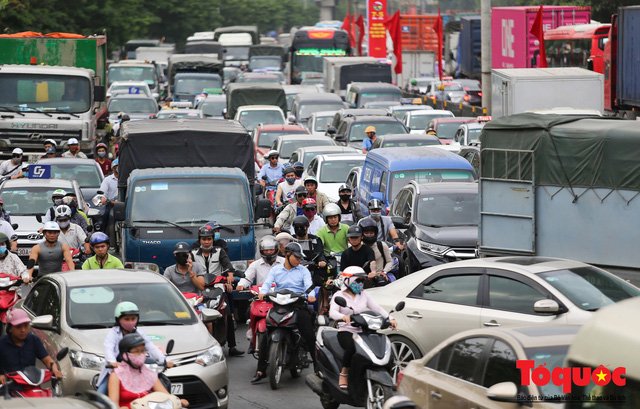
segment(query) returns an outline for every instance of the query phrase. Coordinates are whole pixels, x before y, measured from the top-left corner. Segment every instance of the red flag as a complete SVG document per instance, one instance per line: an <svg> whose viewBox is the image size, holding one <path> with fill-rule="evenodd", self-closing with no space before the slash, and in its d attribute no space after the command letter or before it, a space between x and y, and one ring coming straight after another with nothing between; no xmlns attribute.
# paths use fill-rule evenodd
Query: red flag
<svg viewBox="0 0 640 409"><path fill-rule="evenodd" d="M547 63L545 46L543 26L543 6L541 5L539 10L534 21L530 30L530 33L536 37L539 42L540 68L547 68Z"/></svg>
<svg viewBox="0 0 640 409"><path fill-rule="evenodd" d="M365 33L364 19L362 14L360 14L355 24L358 28L358 34L357 45L358 55L362 55L362 46Z"/></svg>
<svg viewBox="0 0 640 409"><path fill-rule="evenodd" d="M394 52L396 59L395 73L398 74L402 73L402 29L400 21L400 11L398 10L393 16L383 21L383 23L389 32L391 38L394 46Z"/></svg>
<svg viewBox="0 0 640 409"><path fill-rule="evenodd" d="M439 80L442 81L443 71L442 63L443 51L443 30L442 19L440 13L440 9L438 9L438 16L435 21L433 25L433 29L437 35L438 45L438 52L436 57L437 59L437 64L439 76Z"/></svg>
<svg viewBox="0 0 640 409"><path fill-rule="evenodd" d="M342 24L341 29L345 30L348 34L350 41L351 48L355 46L355 42L352 30L352 19L349 13L348 12Z"/></svg>
<svg viewBox="0 0 640 409"><path fill-rule="evenodd" d="M355 19L355 14L351 15L350 24L350 29L348 33L349 33L350 43L351 48L354 49L356 46L356 37L355 32L356 34Z"/></svg>

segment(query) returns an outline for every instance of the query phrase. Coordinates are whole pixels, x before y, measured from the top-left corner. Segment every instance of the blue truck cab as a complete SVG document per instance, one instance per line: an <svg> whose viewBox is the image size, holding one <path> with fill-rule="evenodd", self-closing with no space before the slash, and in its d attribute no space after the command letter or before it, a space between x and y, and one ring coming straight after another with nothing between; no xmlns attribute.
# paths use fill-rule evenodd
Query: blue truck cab
<svg viewBox="0 0 640 409"><path fill-rule="evenodd" d="M381 148L372 150L368 153L363 166L357 194L359 206L365 216L369 214L368 203L371 199L379 199L384 203L383 214L388 214L391 203L399 191L411 181L419 183L446 182L473 182L477 177L473 168L467 160L456 154L437 147L411 147L401 148L396 147L392 148Z"/></svg>

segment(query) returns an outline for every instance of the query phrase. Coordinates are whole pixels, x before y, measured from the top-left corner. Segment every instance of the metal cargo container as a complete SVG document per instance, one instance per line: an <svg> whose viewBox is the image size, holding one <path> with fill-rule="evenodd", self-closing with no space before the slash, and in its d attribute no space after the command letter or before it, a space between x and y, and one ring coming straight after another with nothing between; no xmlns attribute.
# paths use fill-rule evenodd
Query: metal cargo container
<svg viewBox="0 0 640 409"><path fill-rule="evenodd" d="M480 79L481 74L481 21L480 16L465 16L460 19L461 28L459 40L459 59L460 63L459 70L464 77Z"/></svg>

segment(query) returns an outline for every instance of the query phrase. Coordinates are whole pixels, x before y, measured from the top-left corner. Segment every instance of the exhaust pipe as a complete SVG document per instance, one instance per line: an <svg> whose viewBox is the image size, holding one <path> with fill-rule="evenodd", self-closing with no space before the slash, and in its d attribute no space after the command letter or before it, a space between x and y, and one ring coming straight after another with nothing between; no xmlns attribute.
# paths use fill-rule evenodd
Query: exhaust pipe
<svg viewBox="0 0 640 409"><path fill-rule="evenodd" d="M322 381L317 375L313 374L310 374L306 376L305 381L306 385L315 393L320 396L322 396L323 392Z"/></svg>

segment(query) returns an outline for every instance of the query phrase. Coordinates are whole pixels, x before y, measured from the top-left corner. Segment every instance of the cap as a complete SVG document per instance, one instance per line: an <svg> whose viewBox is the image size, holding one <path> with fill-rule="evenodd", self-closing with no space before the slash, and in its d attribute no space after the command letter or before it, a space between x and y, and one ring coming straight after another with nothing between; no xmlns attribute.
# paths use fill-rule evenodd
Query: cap
<svg viewBox="0 0 640 409"><path fill-rule="evenodd" d="M23 150L20 148L15 148L14 150L13 148L12 154L17 154L21 155L23 154Z"/></svg>
<svg viewBox="0 0 640 409"><path fill-rule="evenodd" d="M370 126L365 129L365 133L373 132L374 133L376 132L376 128L374 126Z"/></svg>
<svg viewBox="0 0 640 409"><path fill-rule="evenodd" d="M16 326L25 323L30 323L31 321L27 314L24 310L20 309L13 309L7 313L7 323L11 324L12 326Z"/></svg>
<svg viewBox="0 0 640 409"><path fill-rule="evenodd" d="M47 148L46 153L49 154L55 154L56 152L56 148L52 146L52 147Z"/></svg>
<svg viewBox="0 0 640 409"><path fill-rule="evenodd" d="M296 188L295 193L296 195L301 194L308 194L308 192L304 185L303 187L302 185Z"/></svg>
<svg viewBox="0 0 640 409"><path fill-rule="evenodd" d="M118 166L119 166L119 158L116 158L116 159L112 161L111 166L112 168Z"/></svg>
<svg viewBox="0 0 640 409"><path fill-rule="evenodd" d="M347 237L361 237L363 234L362 229L360 226L356 225L351 225L353 226L350 226L347 233Z"/></svg>
<svg viewBox="0 0 640 409"><path fill-rule="evenodd" d="M67 145L78 145L79 143L77 139L75 138L70 138L67 143Z"/></svg>
<svg viewBox="0 0 640 409"><path fill-rule="evenodd" d="M180 242L176 244L174 248L174 254L177 253L187 253L191 251L191 248L188 243L184 242Z"/></svg>
<svg viewBox="0 0 640 409"><path fill-rule="evenodd" d="M287 253L286 252L290 252L295 256L298 258L303 258L304 256L303 250L301 245L296 242L292 242L287 245L285 249L285 254Z"/></svg>

